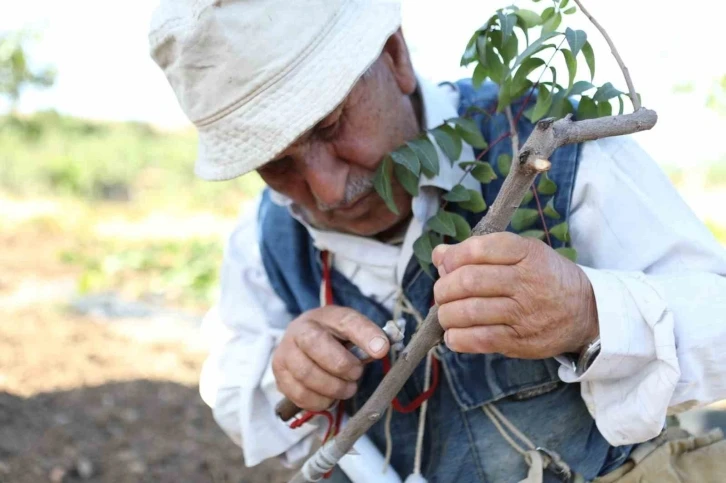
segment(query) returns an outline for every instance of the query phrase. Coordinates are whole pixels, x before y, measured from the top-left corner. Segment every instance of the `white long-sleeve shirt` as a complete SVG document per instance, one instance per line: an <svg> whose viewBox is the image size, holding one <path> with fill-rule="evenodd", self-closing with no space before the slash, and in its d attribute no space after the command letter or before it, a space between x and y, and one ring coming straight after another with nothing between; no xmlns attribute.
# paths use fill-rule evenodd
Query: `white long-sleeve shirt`
<svg viewBox="0 0 726 483"><path fill-rule="evenodd" d="M579 263L591 281L597 302L602 350L590 369L578 379L569 367L562 365L559 376L566 382L581 382L581 394L604 437L613 445L635 444L656 436L661 431L668 411L726 398L726 252L691 211L653 160L628 136L583 143L573 195L570 220L572 246L578 251ZM207 316L203 327L212 339L212 348L201 377L201 393L225 433L242 446L245 462L249 467L276 455L291 463L308 454L316 426L308 425L292 431L274 415L274 405L281 399L270 366L271 353L283 334L268 324L292 319L270 286L263 268L257 243L256 206L252 204L241 217L228 242L223 263L220 302ZM422 176L420 195L412 200L413 216L401 246L388 245L372 239L308 228L316 246L334 253L334 266L365 293L391 308L405 268L412 255L412 243L420 234L424 223L438 209L440 189L450 189L459 181L461 172L441 162L442 173L431 181ZM444 119L456 117L457 95L448 88L421 82L426 128L437 127ZM471 148L466 145L460 159L473 159Z"/></svg>

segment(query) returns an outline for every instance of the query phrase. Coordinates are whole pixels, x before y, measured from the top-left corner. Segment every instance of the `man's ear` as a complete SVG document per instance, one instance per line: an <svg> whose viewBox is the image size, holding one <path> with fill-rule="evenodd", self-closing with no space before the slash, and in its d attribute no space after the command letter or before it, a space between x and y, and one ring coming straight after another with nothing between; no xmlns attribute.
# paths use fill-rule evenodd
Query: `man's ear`
<svg viewBox="0 0 726 483"><path fill-rule="evenodd" d="M416 88L417 82L411 61L408 48L400 28L389 37L383 49L381 56L389 67L399 87L404 95L412 95Z"/></svg>

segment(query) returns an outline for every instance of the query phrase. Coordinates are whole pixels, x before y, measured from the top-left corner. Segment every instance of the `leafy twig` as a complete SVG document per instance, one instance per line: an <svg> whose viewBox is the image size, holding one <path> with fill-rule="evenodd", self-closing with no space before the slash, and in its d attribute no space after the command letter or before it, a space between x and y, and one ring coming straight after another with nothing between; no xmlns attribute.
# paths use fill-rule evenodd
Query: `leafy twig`
<svg viewBox="0 0 726 483"><path fill-rule="evenodd" d="M602 26L583 6L579 0L574 0L580 9L600 32L607 42L611 50L611 51L622 71L629 91L629 96L636 111L641 108L641 104L634 87L634 85L628 69L625 65L618 51L609 35Z"/></svg>

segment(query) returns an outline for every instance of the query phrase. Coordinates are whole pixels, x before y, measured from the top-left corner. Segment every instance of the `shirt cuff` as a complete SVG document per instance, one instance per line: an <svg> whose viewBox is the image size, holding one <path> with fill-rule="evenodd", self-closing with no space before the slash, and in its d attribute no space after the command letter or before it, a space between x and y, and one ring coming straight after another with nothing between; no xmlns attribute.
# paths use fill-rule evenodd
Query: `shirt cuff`
<svg viewBox="0 0 726 483"><path fill-rule="evenodd" d="M565 382L572 383L589 381L621 379L637 373L657 357L653 327L661 318L666 308L663 298L646 280L643 272L615 272L580 266L591 282L596 301L601 345L600 353L585 372L578 377L570 365L563 364L559 371L560 378Z"/></svg>

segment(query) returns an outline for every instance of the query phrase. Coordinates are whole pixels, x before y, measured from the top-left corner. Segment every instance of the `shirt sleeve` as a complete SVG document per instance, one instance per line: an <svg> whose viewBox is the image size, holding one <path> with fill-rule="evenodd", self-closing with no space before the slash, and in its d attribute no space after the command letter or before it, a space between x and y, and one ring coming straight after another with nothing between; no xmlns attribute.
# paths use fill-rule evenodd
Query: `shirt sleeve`
<svg viewBox="0 0 726 483"><path fill-rule="evenodd" d="M241 446L246 466L254 466L271 457L279 457L290 466L309 453L317 433L322 430L316 423L310 423L294 430L275 416L274 407L284 396L277 390L270 363L273 351L284 332L270 326L269 321L288 321L292 319L283 302L272 289L261 261L257 240L256 209L248 209L240 218L227 243L221 270L219 303L207 313L202 324L202 334L208 341L210 352L203 366L200 382L200 392L203 399L212 409L215 420L229 437Z"/></svg>
<svg viewBox="0 0 726 483"><path fill-rule="evenodd" d="M570 368L562 365L559 376L566 382L581 382L582 395L602 434L613 445L635 444L656 437L664 426L667 414L726 398L726 296L726 252L680 197L668 179L651 158L628 136L584 143L581 154L581 163L574 189L570 226L573 247L578 251L578 262L591 281L597 303L602 349L588 371L578 378Z"/></svg>

